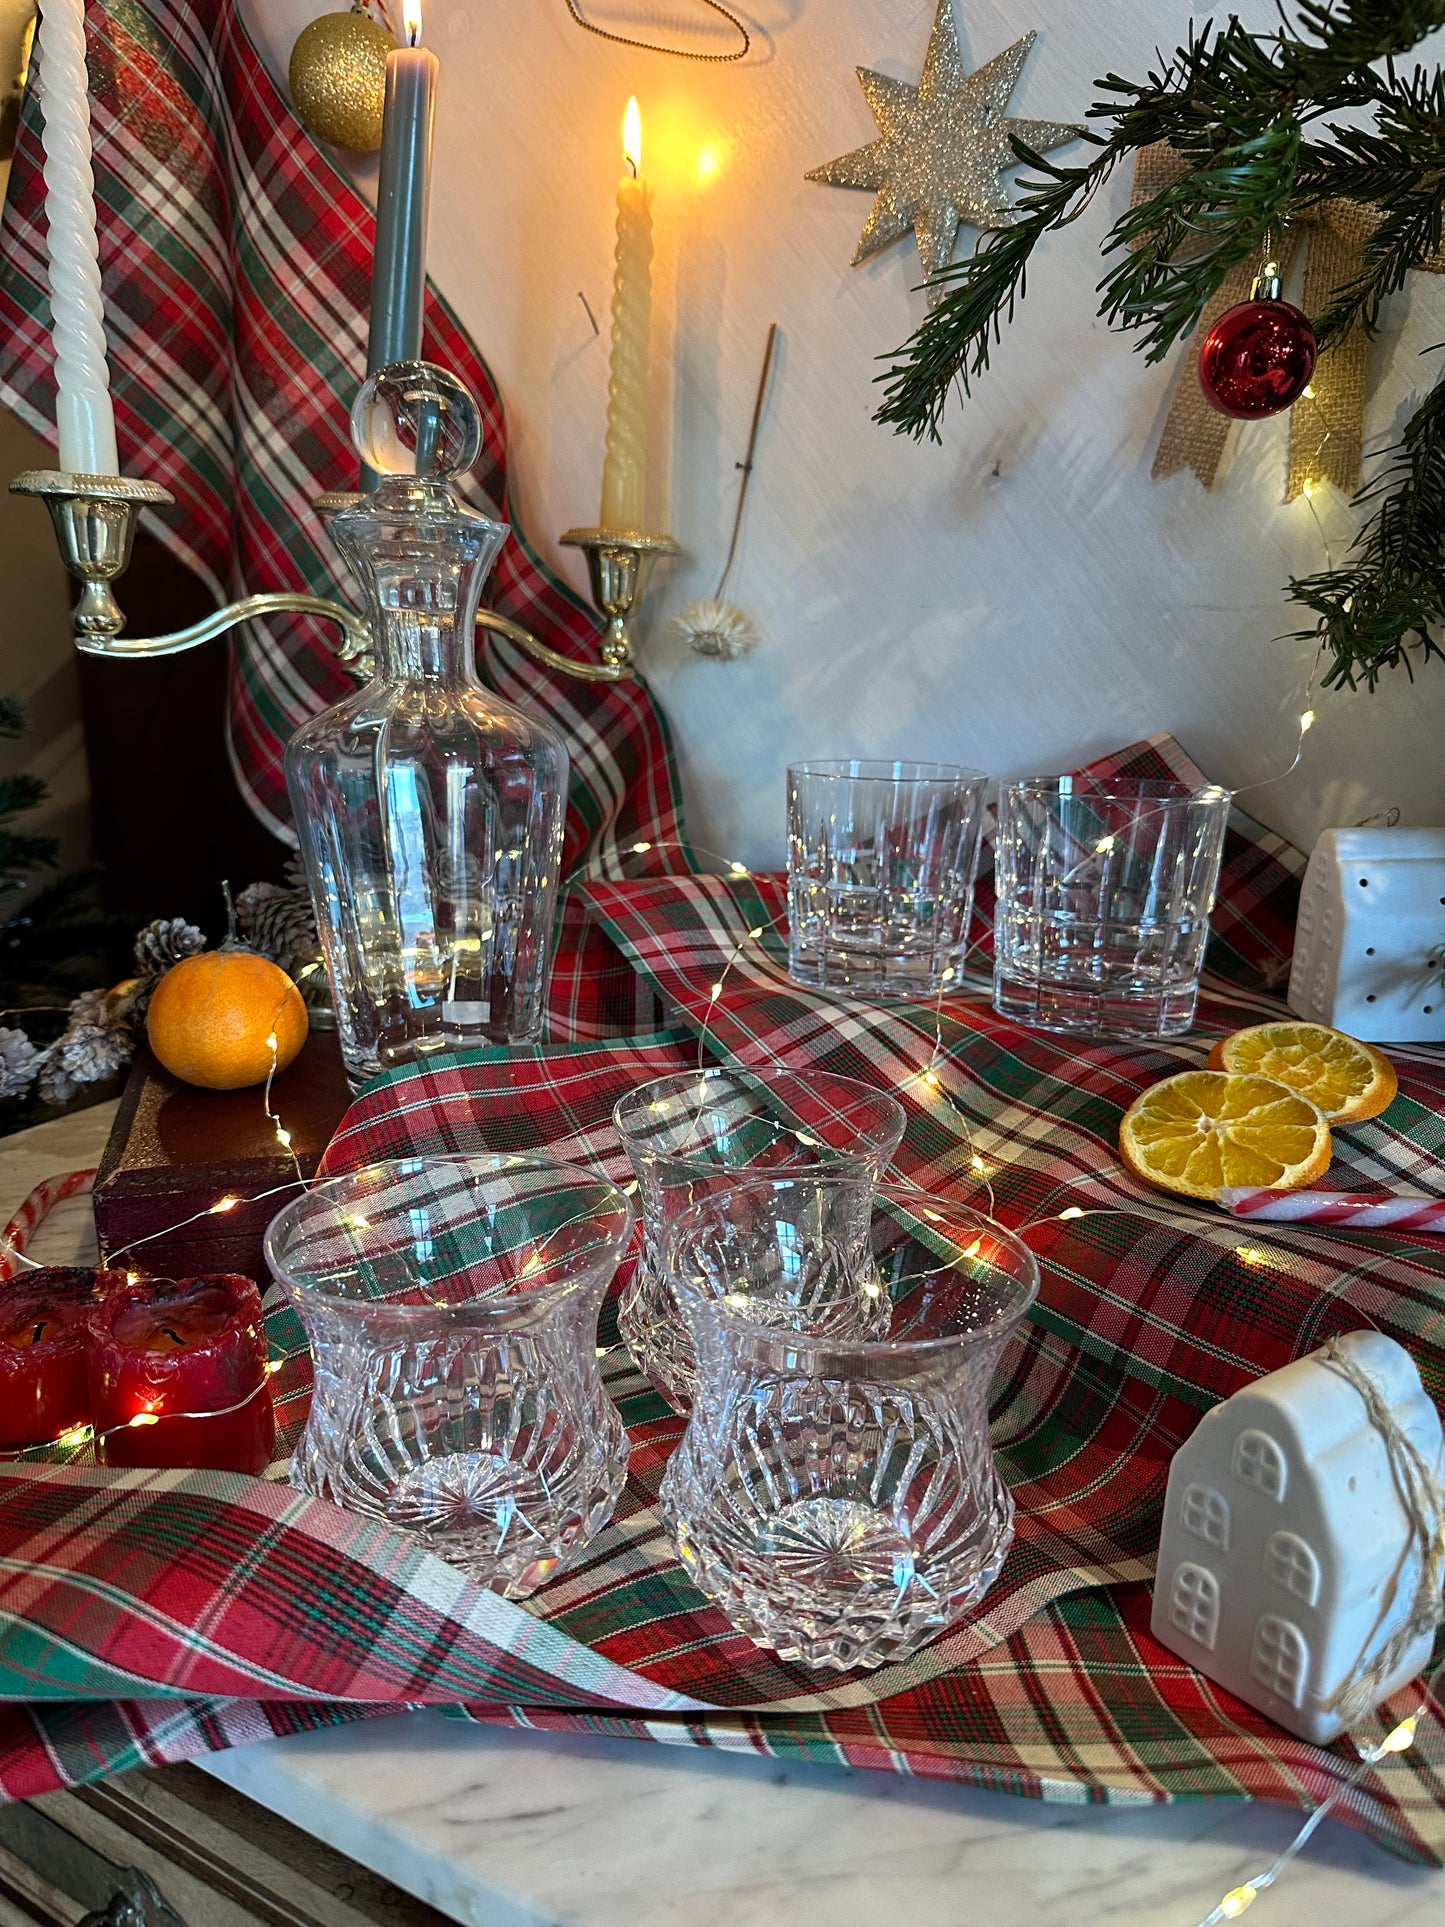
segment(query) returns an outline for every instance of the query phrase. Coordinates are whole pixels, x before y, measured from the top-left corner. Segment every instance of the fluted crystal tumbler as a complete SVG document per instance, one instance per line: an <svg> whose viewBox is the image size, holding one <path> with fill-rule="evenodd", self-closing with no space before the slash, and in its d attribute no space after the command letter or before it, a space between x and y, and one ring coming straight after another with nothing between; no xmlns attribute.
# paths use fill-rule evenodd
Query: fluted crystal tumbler
<svg viewBox="0 0 1445 1927"><path fill-rule="evenodd" d="M619 1306L619 1325L641 1370L675 1409L686 1412L692 1396L693 1361L686 1325L661 1263L661 1240L668 1221L679 1211L749 1175L802 1175L826 1171L867 1200L902 1138L906 1116L898 1099L861 1081L824 1072L721 1068L671 1074L640 1086L617 1102L613 1119L637 1178L643 1233L641 1255Z"/></svg>
<svg viewBox="0 0 1445 1927"><path fill-rule="evenodd" d="M1232 797L1222 788L1174 782L1065 776L1014 781L1001 785L996 849L995 1008L1001 1014L1034 1028L1125 1038L1181 1035L1192 1027Z"/></svg>
<svg viewBox="0 0 1445 1927"><path fill-rule="evenodd" d="M289 1475L302 1489L416 1534L429 1549L508 1597L525 1598L608 1522L624 1484L629 1447L617 1410L603 1389L597 1366L597 1320L603 1297L632 1229L631 1205L616 1187L576 1167L539 1157L389 1160L319 1185L281 1211L268 1229L265 1252L273 1277L302 1320L314 1355L313 1405Z"/></svg>
<svg viewBox="0 0 1445 1927"><path fill-rule="evenodd" d="M668 1225L664 1259L687 1316L696 1354L696 1389L688 1427L663 1479L662 1508L679 1556L694 1581L755 1643L817 1668L874 1667L914 1650L975 1608L1000 1570L1012 1536L1013 1502L996 1469L988 1434L988 1390L1004 1343L1037 1295L1035 1259L1017 1239L962 1204L885 1186L868 1209L861 1254L850 1242L855 1204L824 1178L745 1183L699 1202ZM843 1317L839 1271L849 1275L855 1313ZM820 1315L818 1279L834 1274Z"/></svg>
<svg viewBox="0 0 1445 1927"><path fill-rule="evenodd" d="M945 763L816 759L788 769L789 897L789 975L802 985L865 998L930 998L959 985L964 963L988 779L984 773Z"/></svg>
<svg viewBox="0 0 1445 1927"><path fill-rule="evenodd" d="M480 413L465 388L444 371L421 362L392 364L372 375L359 392L351 421L359 453L383 476L376 490L332 518L332 534L356 577L376 647L372 680L298 729L285 750L288 792L333 992L343 1061L353 1087L386 1069L462 1048L540 1038L562 851L569 760L561 737L545 723L511 706L481 683L476 664L476 614L482 586L508 531L462 505L447 484L473 464L480 447Z"/></svg>

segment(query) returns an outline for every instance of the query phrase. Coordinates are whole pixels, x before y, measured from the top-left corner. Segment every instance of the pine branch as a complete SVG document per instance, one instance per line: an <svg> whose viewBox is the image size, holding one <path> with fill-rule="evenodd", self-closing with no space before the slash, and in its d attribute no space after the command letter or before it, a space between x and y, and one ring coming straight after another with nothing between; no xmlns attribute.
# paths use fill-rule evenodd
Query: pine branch
<svg viewBox="0 0 1445 1927"><path fill-rule="evenodd" d="M1325 685L1374 688L1382 671L1402 666L1413 679L1412 652L1422 661L1445 654L1433 634L1445 620L1445 444L1445 379L1444 375L1406 425L1401 441L1359 500L1379 504L1356 540L1348 567L1290 581L1290 598L1316 613L1319 623L1300 637L1318 638L1329 658Z"/></svg>
<svg viewBox="0 0 1445 1927"><path fill-rule="evenodd" d="M1021 217L1015 225L994 231L971 258L946 270L939 280L950 284L893 366L877 380L888 384L876 419L919 437L941 440L938 430L954 382L969 393L973 379L988 368L991 348L1025 290L1026 269L1034 248L1045 233L1073 218L1116 163L1120 154L1106 147L1088 167L1067 169L1013 142L1020 158L1039 168L1047 179L1022 183L1017 205Z"/></svg>
<svg viewBox="0 0 1445 1927"><path fill-rule="evenodd" d="M1289 27L1251 34L1235 19L1195 32L1164 67L1137 84L1111 74L1098 84L1105 97L1087 111L1099 153L1082 169L1047 163L1016 142L1015 152L1044 176L1023 184L1016 225L991 234L972 256L935 277L936 303L911 340L891 358L877 419L901 432L935 438L954 384L968 392L1024 292L1028 263L1043 237L1076 217L1124 156L1165 139L1190 163L1182 178L1116 222L1104 245L1104 255L1121 254L1099 285L1101 313L1115 326L1139 332L1146 357L1155 361L1191 329L1230 269L1253 254L1286 215L1300 182L1303 124L1347 108L1370 105L1399 121L1426 124L1435 113L1435 97L1423 76L1404 84L1374 71L1375 63L1399 57L1445 20L1445 0L1302 0ZM1409 270L1398 262L1429 238L1430 216L1422 206L1387 231L1369 265L1381 287ZM1332 130L1344 156L1351 155L1339 130ZM1374 296L1367 289L1359 298L1367 311Z"/></svg>

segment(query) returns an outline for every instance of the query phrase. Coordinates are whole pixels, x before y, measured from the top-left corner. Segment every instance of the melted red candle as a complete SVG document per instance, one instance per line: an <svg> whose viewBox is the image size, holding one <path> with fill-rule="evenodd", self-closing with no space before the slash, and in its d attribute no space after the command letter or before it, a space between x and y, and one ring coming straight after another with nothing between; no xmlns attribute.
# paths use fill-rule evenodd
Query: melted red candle
<svg viewBox="0 0 1445 1927"><path fill-rule="evenodd" d="M91 1410L101 1462L116 1466L198 1466L259 1474L271 1460L275 1431L260 1294L251 1279L226 1273L177 1282L144 1280L112 1293L91 1320L88 1352Z"/></svg>
<svg viewBox="0 0 1445 1927"><path fill-rule="evenodd" d="M88 1315L108 1292L124 1284L123 1272L79 1268L41 1268L0 1286L0 1450L54 1442L69 1429L87 1422L89 1415L85 1331Z"/></svg>

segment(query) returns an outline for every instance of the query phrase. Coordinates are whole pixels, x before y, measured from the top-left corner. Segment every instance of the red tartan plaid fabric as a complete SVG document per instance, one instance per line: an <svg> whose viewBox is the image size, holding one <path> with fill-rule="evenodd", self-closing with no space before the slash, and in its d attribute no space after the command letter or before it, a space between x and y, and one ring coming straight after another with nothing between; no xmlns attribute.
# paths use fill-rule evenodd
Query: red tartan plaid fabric
<svg viewBox="0 0 1445 1927"><path fill-rule="evenodd" d="M823 1681L750 1646L685 1581L658 1528L655 1492L678 1424L614 1346L605 1367L633 1441L632 1477L616 1518L579 1563L521 1609L474 1590L385 1531L287 1494L278 1512L224 1475L188 1474L182 1489L118 1493L85 1471L0 1475L0 1573L0 1606L13 1707L0 1784L15 1790L228 1744L312 1713L309 1694L330 1692L337 1717L361 1717L382 1701L463 1700L473 1718L616 1732L956 1779L1036 1797L1124 1801L1247 1796L1307 1805L1336 1786L1353 1756L1292 1740L1160 1648L1148 1634L1148 1581L1169 1454L1212 1402L1338 1332L1372 1321L1410 1346L1435 1397L1445 1395L1445 1251L1429 1241L1307 1227L1255 1227L1242 1255L1239 1228L1214 1210L1144 1192L1120 1168L1113 1147L1121 1110L1158 1073L1202 1059L1212 1034L1277 1008L1247 976L1246 946L1268 963L1299 865L1257 848L1230 868L1223 917L1228 975L1210 972L1198 1036L1166 1044L1073 1043L1003 1024L975 982L937 1007L842 1005L789 985L783 969L777 880L697 878L590 884L582 893L598 957L606 940L666 1003L674 1028L662 1035L485 1052L380 1080L357 1101L327 1156L333 1171L397 1153L542 1146L622 1174L611 1103L636 1082L711 1055L825 1065L901 1089L909 1121L898 1163L916 1180L990 1194L1003 1221L1027 1230L1045 1270L1038 1310L1003 1362L992 1403L995 1449L1020 1506L1017 1544L981 1615L899 1666ZM1400 1051L1401 1097L1384 1118L1338 1135L1340 1183L1441 1185L1441 1054ZM1411 1858L1445 1860L1445 1730L1430 1718L1415 1749L1376 1768L1342 1807L1342 1816ZM272 1316L283 1431L293 1434L305 1401L306 1363L294 1322ZM191 1620L165 1608L182 1578L192 1589ZM263 1553L238 1568L231 1550L249 1534ZM125 1534L88 1526L124 1516ZM195 1626L219 1629L198 1652Z"/></svg>
<svg viewBox="0 0 1445 1927"><path fill-rule="evenodd" d="M375 221L351 183L305 133L253 47L232 0L89 0L87 12L100 253L122 468L170 488L176 508L146 515L147 524L223 598L237 592L294 589L354 600L354 592L313 503L324 490L355 487L358 467L346 423L363 372ZM574 759L566 868L619 874L621 852L644 840L652 852L629 869L685 869L676 779L666 727L642 683L584 684L536 665L505 641L485 648L482 669L499 693L560 727ZM229 724L235 774L255 812L282 836L291 834L280 754L296 727L353 686L333 651L334 629L300 616L247 625L232 649ZM27 98L0 236L0 400L53 441L54 397L37 102ZM565 655L596 660L599 622L538 558L514 524L488 589L492 605ZM423 353L463 378L483 405L484 452L461 492L484 513L507 514L507 445L501 402L487 366L443 299L428 289Z"/></svg>

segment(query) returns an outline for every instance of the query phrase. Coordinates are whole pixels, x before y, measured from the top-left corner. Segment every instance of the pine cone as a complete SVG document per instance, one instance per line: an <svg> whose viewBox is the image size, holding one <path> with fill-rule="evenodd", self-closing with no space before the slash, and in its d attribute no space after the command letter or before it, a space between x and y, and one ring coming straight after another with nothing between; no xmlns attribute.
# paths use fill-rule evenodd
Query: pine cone
<svg viewBox="0 0 1445 1927"><path fill-rule="evenodd" d="M142 929L135 939L134 954L138 977L151 983L182 958L205 951L207 939L199 929L181 918L154 920Z"/></svg>
<svg viewBox="0 0 1445 1927"><path fill-rule="evenodd" d="M30 1040L23 1030L13 1027L0 1027L0 1099L21 1096L30 1088L44 1055Z"/></svg>
<svg viewBox="0 0 1445 1927"><path fill-rule="evenodd" d="M322 954L310 897L305 886L256 883L244 889L236 899L237 919L250 946L272 960L294 978L308 965L318 962Z"/></svg>
<svg viewBox="0 0 1445 1927"><path fill-rule="evenodd" d="M133 1039L128 1025L117 1017L106 991L85 991L72 1002L66 1029L45 1055L39 1082L40 1095L50 1104L65 1104L83 1085L105 1079L128 1063L133 1053Z"/></svg>

